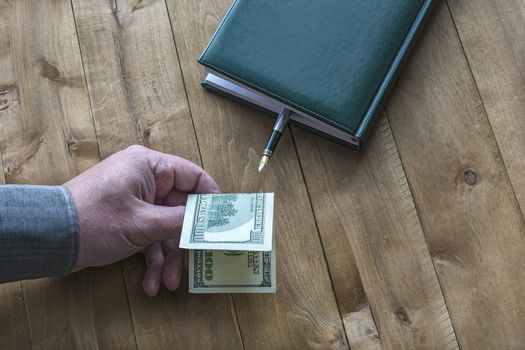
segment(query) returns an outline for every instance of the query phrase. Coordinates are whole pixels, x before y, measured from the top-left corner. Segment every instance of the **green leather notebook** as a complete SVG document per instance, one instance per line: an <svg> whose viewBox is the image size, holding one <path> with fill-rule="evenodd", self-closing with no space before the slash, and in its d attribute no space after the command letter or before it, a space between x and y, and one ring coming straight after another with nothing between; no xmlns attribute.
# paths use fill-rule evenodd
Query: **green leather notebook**
<svg viewBox="0 0 525 350"><path fill-rule="evenodd" d="M284 107L292 110L291 121L358 148L392 85L402 64L435 2L431 0L236 0L231 7L199 60L207 69L203 87L276 114Z"/></svg>

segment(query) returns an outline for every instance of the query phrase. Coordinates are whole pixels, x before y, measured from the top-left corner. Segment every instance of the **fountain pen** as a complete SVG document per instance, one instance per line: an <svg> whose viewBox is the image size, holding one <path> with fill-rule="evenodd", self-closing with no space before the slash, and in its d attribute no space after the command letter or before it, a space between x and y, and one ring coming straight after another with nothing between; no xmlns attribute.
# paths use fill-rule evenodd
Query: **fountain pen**
<svg viewBox="0 0 525 350"><path fill-rule="evenodd" d="M285 106L282 109L278 116L271 133L263 153L259 166L258 170L260 173L267 164L269 160L275 151L277 145L288 123L290 116L291 111Z"/></svg>

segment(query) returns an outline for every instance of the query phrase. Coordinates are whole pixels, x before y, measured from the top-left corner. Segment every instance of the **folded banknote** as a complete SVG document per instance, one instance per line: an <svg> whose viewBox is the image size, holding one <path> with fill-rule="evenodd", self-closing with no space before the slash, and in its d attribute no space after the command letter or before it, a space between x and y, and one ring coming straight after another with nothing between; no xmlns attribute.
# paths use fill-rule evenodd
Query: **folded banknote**
<svg viewBox="0 0 525 350"><path fill-rule="evenodd" d="M191 293L276 293L275 241L273 231L274 193L246 193L244 194L206 194L190 195L187 202L180 244L181 248L190 249L189 264L189 289Z"/></svg>

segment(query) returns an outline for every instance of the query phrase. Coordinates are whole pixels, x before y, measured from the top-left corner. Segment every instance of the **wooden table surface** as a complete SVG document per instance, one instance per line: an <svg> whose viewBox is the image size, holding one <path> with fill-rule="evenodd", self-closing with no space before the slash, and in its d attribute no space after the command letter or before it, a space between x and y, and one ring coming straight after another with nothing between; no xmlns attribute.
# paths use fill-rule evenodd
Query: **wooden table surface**
<svg viewBox="0 0 525 350"><path fill-rule="evenodd" d="M278 291L276 295L188 295L187 280L176 294L164 290L155 298L145 297L140 286L145 269L143 256L135 256L119 264L80 272L67 277L7 284L0 287L0 348L5 349L315 349L343 348L362 349L525 349L525 0L449 0L438 5L363 151L357 152L293 126L287 131L267 171L257 174L257 162L273 120L256 111L202 90L203 69L195 62L232 0L0 0L0 178L8 183L61 184L115 152L135 143L182 156L204 166L226 192L275 191Z"/></svg>

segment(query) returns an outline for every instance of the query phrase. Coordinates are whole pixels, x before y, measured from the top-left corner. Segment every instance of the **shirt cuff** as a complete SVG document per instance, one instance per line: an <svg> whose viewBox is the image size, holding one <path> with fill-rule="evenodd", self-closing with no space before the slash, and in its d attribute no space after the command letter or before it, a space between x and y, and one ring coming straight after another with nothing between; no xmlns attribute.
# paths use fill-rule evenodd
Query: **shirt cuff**
<svg viewBox="0 0 525 350"><path fill-rule="evenodd" d="M64 186L47 186L3 185L0 189L0 282L6 282L18 280L54 276L63 276L71 271L77 261L79 239L77 214L75 205L69 192Z"/></svg>

